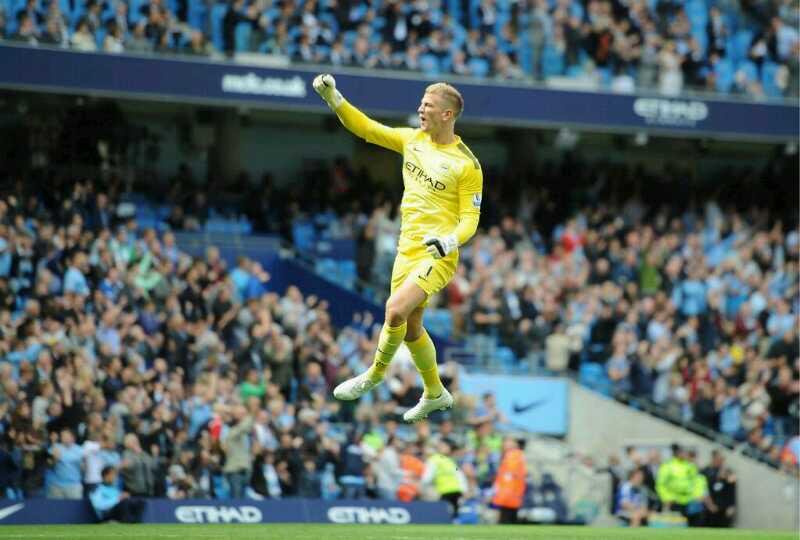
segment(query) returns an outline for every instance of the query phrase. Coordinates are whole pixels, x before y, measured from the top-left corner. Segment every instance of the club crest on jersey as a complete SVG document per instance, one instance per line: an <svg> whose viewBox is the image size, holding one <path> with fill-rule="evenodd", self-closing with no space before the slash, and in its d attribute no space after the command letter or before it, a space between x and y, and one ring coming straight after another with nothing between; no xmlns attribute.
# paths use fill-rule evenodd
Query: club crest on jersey
<svg viewBox="0 0 800 540"><path fill-rule="evenodd" d="M482 196L480 193L477 193L473 195L472 200L473 206L476 208L481 208Z"/></svg>

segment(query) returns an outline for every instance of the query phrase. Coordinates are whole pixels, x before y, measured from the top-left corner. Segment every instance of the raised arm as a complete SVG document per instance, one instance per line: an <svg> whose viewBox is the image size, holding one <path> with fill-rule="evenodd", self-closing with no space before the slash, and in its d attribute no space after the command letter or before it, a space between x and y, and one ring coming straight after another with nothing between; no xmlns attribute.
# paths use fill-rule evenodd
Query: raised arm
<svg viewBox="0 0 800 540"><path fill-rule="evenodd" d="M340 121L350 132L372 144L376 144L402 154L404 145L414 132L412 128L392 128L373 120L354 106L347 102L336 87L335 79L329 74L323 74L316 77L312 83L315 90L336 114Z"/></svg>

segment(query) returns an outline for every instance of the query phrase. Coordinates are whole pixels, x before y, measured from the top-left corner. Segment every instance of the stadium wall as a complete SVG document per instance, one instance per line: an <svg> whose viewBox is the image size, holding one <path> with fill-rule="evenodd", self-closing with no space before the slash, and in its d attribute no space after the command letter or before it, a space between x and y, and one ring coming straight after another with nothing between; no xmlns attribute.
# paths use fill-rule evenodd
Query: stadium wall
<svg viewBox="0 0 800 540"><path fill-rule="evenodd" d="M671 424L629 407L570 381L569 402L569 427L567 440L574 447L598 460L604 460L612 454L619 454L625 446L649 446L668 445L674 442L696 449L701 463L707 463L712 449L719 448L710 441ZM737 526L747 528L779 529L796 530L800 523L800 481L735 452L723 449L727 463L735 472L738 480Z"/></svg>
<svg viewBox="0 0 800 540"><path fill-rule="evenodd" d="M330 523L345 524L441 524L450 522L450 511L445 502L423 502L403 503L395 501L361 500L344 500L328 501L309 499L265 500L188 500L146 499L142 522L167 524L174 523L200 524L217 523ZM88 524L97 521L88 500L29 499L22 501L5 501L0 504L0 532L3 525L72 524Z"/></svg>
<svg viewBox="0 0 800 540"><path fill-rule="evenodd" d="M284 110L324 110L324 106L311 88L312 77L323 67L296 69L269 69L226 62L208 62L164 57L116 55L2 45L0 49L0 87L13 89L225 105ZM470 107L465 110L464 119L470 122L509 126L572 126L604 131L647 131L697 137L712 136L753 140L795 140L798 132L798 108L796 104L780 103L776 104L693 97L670 98L658 95L627 95L559 90L522 85L500 85L464 80L457 83ZM376 75L363 71L337 72L339 84L351 99L369 112L406 116L416 108L420 96L428 81L416 74Z"/></svg>

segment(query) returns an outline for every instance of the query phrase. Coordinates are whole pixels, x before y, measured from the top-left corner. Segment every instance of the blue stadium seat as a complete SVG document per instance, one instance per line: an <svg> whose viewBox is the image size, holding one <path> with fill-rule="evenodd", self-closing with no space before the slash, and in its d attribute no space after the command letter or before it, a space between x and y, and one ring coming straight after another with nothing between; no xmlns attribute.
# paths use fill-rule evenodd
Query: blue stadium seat
<svg viewBox="0 0 800 540"><path fill-rule="evenodd" d="M490 69L489 62L481 58L473 58L468 61L468 66L472 74L477 77L484 77L488 76Z"/></svg>
<svg viewBox="0 0 800 540"><path fill-rule="evenodd" d="M249 44L252 31L252 24L248 22L240 22L235 29L235 50L241 52L249 50Z"/></svg>
<svg viewBox="0 0 800 540"><path fill-rule="evenodd" d="M728 46L728 50L732 61L737 62L747 58L750 47L753 37L753 32L746 29L737 32L731 39Z"/></svg>
<svg viewBox="0 0 800 540"><path fill-rule="evenodd" d="M448 12L455 20L460 21L462 16L461 5L462 4L460 0L447 0L447 8Z"/></svg>
<svg viewBox="0 0 800 540"><path fill-rule="evenodd" d="M372 24L372 28L377 32L384 28L385 24L386 26L386 21L385 17L378 16L373 19Z"/></svg>
<svg viewBox="0 0 800 540"><path fill-rule="evenodd" d="M701 28L704 30L708 20L708 8L703 0L689 0L686 4L684 9L693 29L697 29Z"/></svg>
<svg viewBox="0 0 800 540"><path fill-rule="evenodd" d="M129 19L131 23L136 24L143 18L140 12L141 7L146 3L146 0L130 0L128 14L129 12Z"/></svg>
<svg viewBox="0 0 800 540"><path fill-rule="evenodd" d="M563 74L564 70L564 59L563 54L554 47L550 46L546 46L543 50L541 59L542 65L542 72L545 77L558 76Z"/></svg>
<svg viewBox="0 0 800 540"><path fill-rule="evenodd" d="M196 29L201 29L206 28L208 21L208 8L205 2L201 0L189 0L187 12L187 21L189 25Z"/></svg>
<svg viewBox="0 0 800 540"><path fill-rule="evenodd" d="M447 309L431 309L425 311L424 320L425 326L433 333L443 338L448 339L452 336L453 330L453 321L451 312Z"/></svg>
<svg viewBox="0 0 800 540"><path fill-rule="evenodd" d="M212 44L216 49L221 51L224 47L222 29L222 22L228 8L227 4L216 3L211 9L211 40Z"/></svg>
<svg viewBox="0 0 800 540"><path fill-rule="evenodd" d="M591 389L599 392L607 396L611 396L611 385L603 365L591 362L586 362L581 365L579 371L579 383Z"/></svg>
<svg viewBox="0 0 800 540"><path fill-rule="evenodd" d="M292 226L292 236L293 242L297 249L301 251L309 252L313 249L313 245L315 240L315 230L312 223L309 221L295 221Z"/></svg>
<svg viewBox="0 0 800 540"><path fill-rule="evenodd" d="M336 17L329 13L322 13L317 17L321 24L327 24L335 35L340 35L340 30L339 25Z"/></svg>
<svg viewBox="0 0 800 540"><path fill-rule="evenodd" d="M607 67L598 67L597 72L600 77L600 82L601 86L606 87L610 86L612 76L611 69Z"/></svg>
<svg viewBox="0 0 800 540"><path fill-rule="evenodd" d="M517 362L516 356L510 348L503 346L496 348L495 355L495 360L504 372L512 372L516 368Z"/></svg>
<svg viewBox="0 0 800 540"><path fill-rule="evenodd" d="M107 33L105 26L100 26L97 30L95 34L96 43L98 47L98 49L102 50L105 37Z"/></svg>
<svg viewBox="0 0 800 540"><path fill-rule="evenodd" d="M315 272L319 275L327 278L333 281L336 281L336 277L338 273L337 262L333 259L325 258L315 260Z"/></svg>
<svg viewBox="0 0 800 540"><path fill-rule="evenodd" d="M449 73L451 71L452 65L452 59L449 55L441 60L439 65L440 67L441 72L445 73Z"/></svg>
<svg viewBox="0 0 800 540"><path fill-rule="evenodd" d="M343 43L344 47L348 49L352 49L357 38L357 32L350 30L352 31L347 31L343 33L342 38Z"/></svg>
<svg viewBox="0 0 800 540"><path fill-rule="evenodd" d="M351 290L355 289L355 285L357 278L357 271L355 262L351 260L339 260L337 263L337 282L346 288Z"/></svg>
<svg viewBox="0 0 800 540"><path fill-rule="evenodd" d="M704 26L700 27L702 28L696 29L693 28L691 34L693 38L697 41L704 55L707 53L708 45L708 36L705 30Z"/></svg>
<svg viewBox="0 0 800 540"><path fill-rule="evenodd" d="M765 93L768 97L775 98L783 97L783 93L777 85L775 78L779 67L777 64L770 62L765 62L762 67L761 76L761 82Z"/></svg>
<svg viewBox="0 0 800 540"><path fill-rule="evenodd" d="M433 55L427 54L420 57L420 65L421 69L426 75L433 76L439 75L441 70L438 58Z"/></svg>
<svg viewBox="0 0 800 540"><path fill-rule="evenodd" d="M581 64L573 65L568 67L565 73L567 77L574 78L578 78L584 76L584 70Z"/></svg>
<svg viewBox="0 0 800 540"><path fill-rule="evenodd" d="M737 71L741 71L747 76L748 80L753 81L759 80L758 71L756 66L753 62L749 61L744 61L739 64Z"/></svg>
<svg viewBox="0 0 800 540"><path fill-rule="evenodd" d="M716 89L721 92L728 93L732 86L734 79L734 71L731 63L728 59L722 58L714 67L714 71L716 75Z"/></svg>

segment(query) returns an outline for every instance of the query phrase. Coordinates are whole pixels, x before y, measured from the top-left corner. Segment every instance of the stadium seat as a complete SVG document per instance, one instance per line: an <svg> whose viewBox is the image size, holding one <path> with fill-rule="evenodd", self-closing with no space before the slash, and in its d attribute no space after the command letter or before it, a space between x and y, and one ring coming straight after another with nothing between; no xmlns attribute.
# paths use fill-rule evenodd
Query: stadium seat
<svg viewBox="0 0 800 540"><path fill-rule="evenodd" d="M425 311L424 320L425 326L430 329L431 332L443 338L448 339L452 336L453 330L453 322L452 315L449 309L439 308L435 309L430 309Z"/></svg>
<svg viewBox="0 0 800 540"><path fill-rule="evenodd" d="M473 76L480 77L484 77L488 76L490 69L489 63L485 60L481 58L473 58L468 61L468 66Z"/></svg>
<svg viewBox="0 0 800 540"><path fill-rule="evenodd" d="M420 66L423 73L429 76L435 76L440 74L441 70L438 58L435 55L427 54L420 57Z"/></svg>
<svg viewBox="0 0 800 540"><path fill-rule="evenodd" d="M301 251L310 252L313 248L313 244L315 240L316 233L312 223L308 221L295 221L292 226L292 236L293 242L296 248Z"/></svg>
<svg viewBox="0 0 800 540"><path fill-rule="evenodd" d="M611 385L603 365L591 362L581 364L579 371L579 382L584 386L608 396L611 396Z"/></svg>
<svg viewBox="0 0 800 540"><path fill-rule="evenodd" d="M753 37L753 32L746 29L737 32L731 39L729 43L728 50L730 57L733 62L738 62L747 58Z"/></svg>
<svg viewBox="0 0 800 540"><path fill-rule="evenodd" d="M777 64L770 62L765 62L762 67L761 74L761 82L765 93L768 97L775 98L783 97L783 91L777 86L776 77L779 67Z"/></svg>
<svg viewBox="0 0 800 540"><path fill-rule="evenodd" d="M503 346L499 346L495 352L495 363L505 372L510 373L517 367L517 360L516 356L510 348Z"/></svg>
<svg viewBox="0 0 800 540"><path fill-rule="evenodd" d="M758 71L756 66L753 62L749 61L742 61L738 66L737 71L740 71L745 74L745 75L749 81L758 81L759 79Z"/></svg>
<svg viewBox="0 0 800 540"><path fill-rule="evenodd" d="M554 47L550 46L546 46L543 51L541 60L542 64L542 73L545 77L558 76L563 74L564 70L564 61L563 54Z"/></svg>
<svg viewBox="0 0 800 540"><path fill-rule="evenodd" d="M211 41L213 46L220 51L224 49L222 29L222 22L228 8L227 4L216 3L211 9Z"/></svg>
<svg viewBox="0 0 800 540"><path fill-rule="evenodd" d="M716 89L721 92L728 93L733 85L734 79L734 71L730 61L724 58L719 60L714 67L714 71L716 75Z"/></svg>
<svg viewBox="0 0 800 540"><path fill-rule="evenodd" d="M134 25L138 23L143 17L140 11L143 6L146 2L146 0L130 0L128 14L129 12L129 19Z"/></svg>
<svg viewBox="0 0 800 540"><path fill-rule="evenodd" d="M196 29L206 28L208 23L208 15L209 11L206 3L202 0L188 0L187 21L189 25Z"/></svg>
<svg viewBox="0 0 800 540"><path fill-rule="evenodd" d="M355 289L355 285L357 278L357 271L355 262L351 260L339 260L337 263L337 269L336 273L337 277L337 282L341 285L350 290Z"/></svg>
<svg viewBox="0 0 800 540"><path fill-rule="evenodd" d="M315 271L317 274L333 281L337 281L338 270L337 263L334 259L324 258L320 259L317 259L315 263Z"/></svg>
<svg viewBox="0 0 800 540"><path fill-rule="evenodd" d="M250 37L252 32L252 24L248 22L240 22L235 29L235 50L238 52L246 52L249 48Z"/></svg>
<svg viewBox="0 0 800 540"><path fill-rule="evenodd" d="M698 29L702 28L704 31L708 20L708 8L703 0L690 0L685 4L684 9L693 29Z"/></svg>

